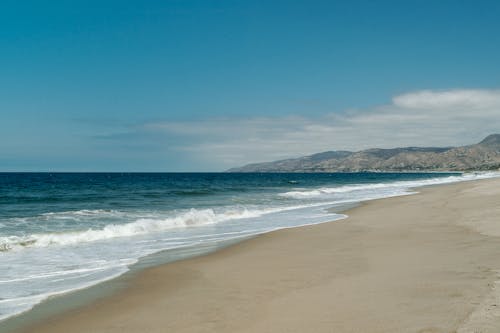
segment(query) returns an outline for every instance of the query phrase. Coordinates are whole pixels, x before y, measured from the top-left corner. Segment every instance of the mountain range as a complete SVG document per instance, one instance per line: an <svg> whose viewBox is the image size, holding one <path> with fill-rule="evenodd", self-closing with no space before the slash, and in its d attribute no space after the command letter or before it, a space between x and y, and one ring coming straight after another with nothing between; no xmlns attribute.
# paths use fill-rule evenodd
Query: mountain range
<svg viewBox="0 0 500 333"><path fill-rule="evenodd" d="M230 169L227 172L361 172L365 171L378 172L448 171L500 170L500 134L493 134L476 144L457 147L412 147L385 149L375 148L355 152L347 151L329 151L302 157L262 163L255 163Z"/></svg>

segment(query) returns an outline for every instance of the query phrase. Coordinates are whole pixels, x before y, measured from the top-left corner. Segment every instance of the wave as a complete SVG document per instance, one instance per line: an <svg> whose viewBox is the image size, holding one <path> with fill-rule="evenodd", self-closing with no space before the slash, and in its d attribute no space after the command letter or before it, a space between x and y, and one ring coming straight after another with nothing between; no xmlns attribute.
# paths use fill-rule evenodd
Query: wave
<svg viewBox="0 0 500 333"><path fill-rule="evenodd" d="M239 219L256 217L274 211L268 210L229 209L223 212L217 213L212 209L191 209L171 217L163 218L139 218L133 222L122 224L109 224L100 229L89 229L85 230L56 233L41 233L22 236L8 236L0 237L0 251L8 251L21 248L30 247L44 247L52 245L71 245L80 243L91 242L113 238L135 236L159 232L174 228L180 228L209 225L235 219ZM102 211L97 210L93 211L81 211L61 213L44 213L45 217L50 214L53 217L66 218L73 215L85 215L102 213Z"/></svg>
<svg viewBox="0 0 500 333"><path fill-rule="evenodd" d="M302 208L326 205L325 201L279 208L263 207L256 209L250 209L239 207L234 207L219 211L211 209L192 209L176 213L170 216L164 217L157 213L128 212L113 210L83 210L45 213L37 217L43 219L71 219L76 220L89 218L96 220L111 218L133 221L128 223L109 224L84 230L73 230L58 232L42 232L25 235L14 235L0 237L0 252L2 252L30 247L45 247L53 245L72 245L105 240L114 238L127 237L150 234L176 228L181 228L211 225L232 220L258 217L267 214ZM368 200L372 197L383 197L407 194L409 188L421 186L456 182L460 181L496 177L500 176L498 172L490 172L488 173L474 173L438 178L409 181L399 181L387 183L359 184L311 189L302 189L278 194L279 196L295 199L331 198L329 204ZM352 197L346 199L345 194L353 193Z"/></svg>
<svg viewBox="0 0 500 333"><path fill-rule="evenodd" d="M41 221L68 220L78 222L82 221L95 220L119 218L125 218L131 215L129 212L114 210L96 209L92 210L86 209L81 210L52 212L43 213L35 216L17 217L6 219L7 223L16 225L23 224L30 225L28 224L37 225Z"/></svg>
<svg viewBox="0 0 500 333"><path fill-rule="evenodd" d="M484 173L475 173L465 174L458 176L451 176L447 177L418 180L408 181L399 181L387 183L363 184L348 185L335 187L325 187L311 190L305 189L280 193L279 196L295 199L302 199L315 198L323 196L360 191L370 191L382 189L408 189L408 188L457 182L471 180L483 179L495 177L499 177L500 173L496 172L488 172Z"/></svg>
<svg viewBox="0 0 500 333"><path fill-rule="evenodd" d="M97 219L108 218L130 219L134 222L119 224L107 224L100 227L80 230L57 232L41 232L20 236L16 235L0 237L0 252L32 247L45 247L53 245L72 245L105 240L113 238L127 237L150 234L176 228L181 228L211 225L232 220L258 217L267 214L302 208L325 205L325 201L320 202L277 208L264 207L257 209L250 209L239 207L234 207L220 211L216 211L212 209L192 209L174 214L173 216L163 217L157 213L142 214L112 210L85 210L45 213L38 217L45 219L73 219L88 218ZM368 200L372 197L382 197L407 194L409 188L421 186L456 182L460 181L496 177L500 176L500 173L490 172L488 173L475 173L439 178L409 181L398 181L389 183L359 184L292 191L278 194L279 196L297 199L332 198L330 204ZM337 194L360 193L348 199L343 195L338 198Z"/></svg>
<svg viewBox="0 0 500 333"><path fill-rule="evenodd" d="M104 215L115 216L124 214L124 212L114 210L96 209L92 210L86 209L82 209L84 210L69 211L53 212L44 213L40 215L52 218L66 218L74 216L97 216L101 217Z"/></svg>

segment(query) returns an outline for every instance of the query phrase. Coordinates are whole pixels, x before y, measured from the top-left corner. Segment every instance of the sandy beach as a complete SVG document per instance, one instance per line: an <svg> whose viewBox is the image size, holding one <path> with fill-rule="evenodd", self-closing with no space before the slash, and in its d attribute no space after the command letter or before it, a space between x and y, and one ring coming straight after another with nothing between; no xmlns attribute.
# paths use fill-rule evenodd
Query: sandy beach
<svg viewBox="0 0 500 333"><path fill-rule="evenodd" d="M500 295L495 288L500 266L500 178L419 189L420 194L372 201L346 212L349 218L331 223L278 231L260 236L209 255L147 269L135 275L126 288L117 293L26 327L21 332L53 333L102 332L500 332Z"/></svg>

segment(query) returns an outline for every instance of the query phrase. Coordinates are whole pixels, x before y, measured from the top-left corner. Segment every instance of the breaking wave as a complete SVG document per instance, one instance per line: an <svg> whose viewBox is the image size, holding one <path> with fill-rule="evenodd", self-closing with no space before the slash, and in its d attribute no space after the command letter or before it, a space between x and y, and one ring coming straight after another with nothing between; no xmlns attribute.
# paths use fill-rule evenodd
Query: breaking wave
<svg viewBox="0 0 500 333"><path fill-rule="evenodd" d="M234 209L219 213L217 213L212 209L192 209L171 217L163 218L140 218L133 222L122 224L110 224L105 226L101 229L91 229L58 233L41 233L22 236L8 236L0 237L0 251L7 251L19 248L32 247L44 247L52 245L70 245L87 242L91 242L113 238L150 234L150 233L159 232L174 228L181 228L214 224L230 220L237 219L257 217L271 211L261 210ZM103 213L97 210L95 211L84 211L53 213L47 213L43 215L57 216L63 218L74 215L91 215ZM124 213L113 212L114 215L119 215Z"/></svg>
<svg viewBox="0 0 500 333"><path fill-rule="evenodd" d="M455 182L490 178L495 177L499 177L500 173L490 172L485 173L477 173L465 174L458 176L451 176L443 178L428 179L411 181L400 181L388 183L364 184L349 185L334 187L325 187L311 190L307 189L280 193L279 196L297 199L317 198L323 196L362 191L388 190L395 189L406 189L414 187L451 183Z"/></svg>

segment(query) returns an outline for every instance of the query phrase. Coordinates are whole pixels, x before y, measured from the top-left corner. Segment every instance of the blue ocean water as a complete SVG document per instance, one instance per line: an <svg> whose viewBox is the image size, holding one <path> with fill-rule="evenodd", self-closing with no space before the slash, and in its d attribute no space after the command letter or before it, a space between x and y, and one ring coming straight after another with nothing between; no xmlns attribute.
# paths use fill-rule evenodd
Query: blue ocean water
<svg viewBox="0 0 500 333"><path fill-rule="evenodd" d="M93 285L124 273L142 257L165 250L187 247L207 248L207 244L243 238L279 229L337 220L346 216L332 212L331 208L372 199L409 194L413 187L491 177L496 174L356 173L307 174L166 173L0 173L0 320L24 312L48 297Z"/></svg>

